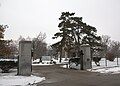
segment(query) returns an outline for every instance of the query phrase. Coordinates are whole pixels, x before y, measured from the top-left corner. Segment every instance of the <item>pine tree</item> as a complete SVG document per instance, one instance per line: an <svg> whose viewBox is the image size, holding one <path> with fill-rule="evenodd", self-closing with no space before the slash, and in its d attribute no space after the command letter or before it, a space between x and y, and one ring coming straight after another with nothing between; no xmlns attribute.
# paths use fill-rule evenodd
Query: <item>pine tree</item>
<svg viewBox="0 0 120 86"><path fill-rule="evenodd" d="M82 17L76 17L74 16L75 14L76 13L62 12L61 17L58 19L61 21L58 26L60 29L59 28L60 32L56 33L53 38L53 39L61 37L61 40L57 43L53 44L56 48L56 45L60 53L60 59L62 55L62 51L66 46L66 49L70 49L69 50L73 48L75 48L73 49L77 51L75 51L78 56L79 49L80 51L80 46L84 44L87 44L91 46L92 47L100 45L100 43L101 37L99 36L97 36L97 30L96 28L89 25L88 25L82 21Z"/></svg>

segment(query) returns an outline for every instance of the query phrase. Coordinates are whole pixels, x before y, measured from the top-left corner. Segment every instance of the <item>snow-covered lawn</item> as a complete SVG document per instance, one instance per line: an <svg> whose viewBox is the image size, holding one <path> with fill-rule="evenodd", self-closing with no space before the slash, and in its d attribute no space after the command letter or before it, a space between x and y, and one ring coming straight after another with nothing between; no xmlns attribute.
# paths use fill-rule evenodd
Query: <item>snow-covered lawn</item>
<svg viewBox="0 0 120 86"><path fill-rule="evenodd" d="M37 60L32 61L32 66L41 66L50 65L54 65L50 62L52 61L45 61L39 62L39 59L35 59Z"/></svg>
<svg viewBox="0 0 120 86"><path fill-rule="evenodd" d="M35 84L44 80L45 80L45 77L38 77L33 75L29 76L17 76L16 72L17 73L16 71L18 70L11 70L11 73L0 73L0 86L14 86L18 85L23 86L30 86L34 85L35 86Z"/></svg>
<svg viewBox="0 0 120 86"><path fill-rule="evenodd" d="M0 61L15 61L15 62L19 60L15 59L0 59Z"/></svg>
<svg viewBox="0 0 120 86"><path fill-rule="evenodd" d="M95 69L91 69L93 70L89 69L88 71L95 72L103 73L112 74L116 74L120 73L120 67L110 67L112 68L108 67L103 67L105 68Z"/></svg>
<svg viewBox="0 0 120 86"><path fill-rule="evenodd" d="M61 63L58 61L61 59L57 58L59 59L51 59L57 63L55 64L67 64L69 60L69 59L68 57L66 61L65 58L62 58Z"/></svg>
<svg viewBox="0 0 120 86"><path fill-rule="evenodd" d="M33 61L32 60L32 65L35 66L39 66L50 65L54 65L53 61L54 62L56 63L54 64L66 64L68 63L68 60L64 60L66 59L64 58L63 57L61 63L59 61L59 59L53 59L55 58L51 59L53 62L47 60L43 60L43 61L39 63L39 59L37 59Z"/></svg>
<svg viewBox="0 0 120 86"><path fill-rule="evenodd" d="M51 62L49 62L43 61L42 63L32 64L32 66L41 66L50 65L54 65L49 63Z"/></svg>
<svg viewBox="0 0 120 86"><path fill-rule="evenodd" d="M93 69L100 68L109 67L120 66L120 57L118 60L118 66L117 63L117 58L113 61L107 61L109 60L106 61L105 57L104 59L103 57L100 61L100 66L96 66L95 62L92 62L92 67ZM107 66L106 64L107 63Z"/></svg>
<svg viewBox="0 0 120 86"><path fill-rule="evenodd" d="M96 72L104 73L115 74L120 73L120 57L118 60L118 65L117 63L117 59L116 59L113 61L108 61L107 59L107 62L105 58L102 58L100 62L100 66L96 66L96 65L93 61L92 64L92 69L90 69L87 71ZM107 65L106 66L106 64L107 64Z"/></svg>
<svg viewBox="0 0 120 86"><path fill-rule="evenodd" d="M117 59L116 59L113 61L108 61L107 59L107 66L106 63L106 59L104 58L102 58L100 62L100 66L96 66L95 62L92 62L92 69L88 69L88 71L95 72L105 73L114 74L120 73L120 57L118 60L118 65L117 63ZM80 69L80 65L77 66L73 63L71 66L71 68ZM67 68L67 65L64 65L60 67Z"/></svg>

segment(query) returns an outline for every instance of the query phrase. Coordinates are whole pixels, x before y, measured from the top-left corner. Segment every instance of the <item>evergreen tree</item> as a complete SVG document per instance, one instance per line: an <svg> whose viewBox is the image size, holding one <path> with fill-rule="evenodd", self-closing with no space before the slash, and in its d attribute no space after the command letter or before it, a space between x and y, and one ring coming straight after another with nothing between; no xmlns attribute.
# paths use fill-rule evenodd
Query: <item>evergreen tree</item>
<svg viewBox="0 0 120 86"><path fill-rule="evenodd" d="M66 51L71 50L68 48L71 48L72 41L73 39L71 35L70 37L70 32L72 32L68 29L70 21L69 21L71 16L75 15L73 14L75 13L63 12L59 19L61 21L58 26L60 28L60 32L56 33L53 38L54 39L60 37L62 38L61 41L58 42L53 45L55 48L56 46L57 51L61 52L60 53L60 63L61 61L61 60L63 52L61 51L66 50Z"/></svg>
<svg viewBox="0 0 120 86"><path fill-rule="evenodd" d="M56 38L61 37L61 41L60 41L54 45L59 46L58 49L61 53L60 55L62 55L62 51L64 47L67 47L69 49L68 47L72 47L71 49L74 48L76 50L77 56L80 49L80 46L84 44L88 44L92 47L100 45L100 43L101 37L96 34L97 33L97 29L96 28L89 25L88 25L82 21L82 17L76 17L74 16L75 14L76 13L62 12L61 17L58 19L61 21L58 26L60 29L59 28L60 32L56 33L53 38L55 39Z"/></svg>

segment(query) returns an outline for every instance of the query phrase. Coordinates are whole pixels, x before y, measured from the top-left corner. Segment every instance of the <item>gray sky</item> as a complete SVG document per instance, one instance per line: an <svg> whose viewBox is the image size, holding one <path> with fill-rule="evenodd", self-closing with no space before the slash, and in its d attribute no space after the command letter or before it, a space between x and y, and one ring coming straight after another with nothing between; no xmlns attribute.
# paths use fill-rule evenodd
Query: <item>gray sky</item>
<svg viewBox="0 0 120 86"><path fill-rule="evenodd" d="M8 29L6 29L5 36L6 39L19 39L17 38L21 35L24 37L30 36L31 37L35 37L40 33L38 32L46 33L47 35L46 42L51 44L55 42L55 40L51 39L56 32L59 31L58 25L59 21L58 19L63 11L75 12L76 14L76 16L83 17L83 21L90 25L91 25L97 28L99 36L100 35L108 35L110 36L112 40L120 41L120 17L120 0L0 0L0 24L10 25Z"/></svg>

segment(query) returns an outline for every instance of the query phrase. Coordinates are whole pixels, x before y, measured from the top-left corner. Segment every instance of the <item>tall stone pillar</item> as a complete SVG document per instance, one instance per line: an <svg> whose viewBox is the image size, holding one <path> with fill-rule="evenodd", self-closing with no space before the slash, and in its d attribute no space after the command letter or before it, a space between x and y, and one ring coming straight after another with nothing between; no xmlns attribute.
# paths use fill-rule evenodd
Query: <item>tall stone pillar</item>
<svg viewBox="0 0 120 86"><path fill-rule="evenodd" d="M83 68L84 70L89 69L91 69L92 66L90 65L92 65L91 60L91 53L90 46L88 45L83 45L82 47L81 45L81 50L82 50L84 55L83 56Z"/></svg>
<svg viewBox="0 0 120 86"><path fill-rule="evenodd" d="M18 75L29 76L31 75L32 70L32 66L31 53L31 41L20 41L19 44L19 52L18 65Z"/></svg>

